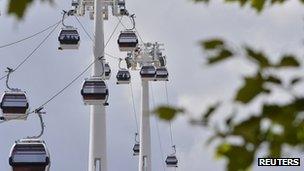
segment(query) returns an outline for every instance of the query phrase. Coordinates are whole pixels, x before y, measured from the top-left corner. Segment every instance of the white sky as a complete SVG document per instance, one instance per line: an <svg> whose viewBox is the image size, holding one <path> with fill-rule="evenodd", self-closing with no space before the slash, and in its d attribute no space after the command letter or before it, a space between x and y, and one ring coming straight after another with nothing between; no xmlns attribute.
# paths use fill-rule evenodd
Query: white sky
<svg viewBox="0 0 304 171"><path fill-rule="evenodd" d="M249 8L240 10L237 5L224 5L220 2L216 1L208 5L196 5L187 0L135 0L127 2L129 11L136 13L137 28L145 41L159 41L165 43L166 52L171 79L169 86L170 103L185 106L193 113L199 114L208 105L220 99L232 97L234 89L241 85L241 74L244 70L248 73L252 72L245 63L229 62L213 68L206 68L203 64L203 55L198 44L199 40L212 37L223 37L237 44L252 43L255 47L264 49L268 52L277 55L287 51L301 53L303 28L302 15L302 6L295 0L288 3L283 6L274 7L259 15ZM68 170L79 171L87 170L89 134L89 107L82 104L80 93L82 79L89 76L89 72L86 75L48 105L46 109L48 113L45 117L46 131L43 137L50 150L52 163L51 170L56 171ZM38 52L12 76L12 85L26 90L30 99L30 105L34 108L42 103L69 82L90 63L92 56L91 42L74 19L70 18L67 22L77 25L81 34L81 46L79 51L58 51L57 30ZM129 86L115 86L115 74L117 70L117 61L109 59L114 74L109 82L110 92L110 105L107 109L107 124L109 164L109 171L128 170L137 170L138 157L132 157L132 147L134 143L135 124L131 108ZM211 146L205 146L204 142L210 133L202 128L189 126L187 117L180 117L173 123L174 131L174 139L177 146L180 165L178 170L185 171L214 170L224 170L224 162L215 160ZM55 6L51 7L46 4L35 3L30 9L22 22L18 22L13 18L5 15L0 16L0 45L24 37L58 21L61 16L61 9L69 9L70 1L56 0ZM25 122L18 122L14 121L0 125L0 170L9 170L8 161L8 155L12 144L16 140L39 132L39 123L37 118L32 116ZM42 39L45 35L41 35L35 38L20 44L0 50L0 73L4 73L6 66L13 67L27 55ZM151 117L152 132L153 170L157 171L162 170L161 152L159 148L155 125L155 118ZM168 123L159 122L164 156L170 152L169 134ZM153 83L153 87L157 104L165 103L164 89L163 84ZM140 84L138 73L134 72L133 83L138 111L140 106ZM118 32L105 51L119 57L126 55L119 52L116 43ZM107 38L118 20L113 16L106 22L105 29ZM92 23L87 16L80 19L89 30L93 31ZM2 15L5 8L5 1L0 1ZM260 168L254 167L253 170L270 170L270 168ZM272 168L271 170L286 170L290 168ZM5 85L3 81L0 90L5 91Z"/></svg>

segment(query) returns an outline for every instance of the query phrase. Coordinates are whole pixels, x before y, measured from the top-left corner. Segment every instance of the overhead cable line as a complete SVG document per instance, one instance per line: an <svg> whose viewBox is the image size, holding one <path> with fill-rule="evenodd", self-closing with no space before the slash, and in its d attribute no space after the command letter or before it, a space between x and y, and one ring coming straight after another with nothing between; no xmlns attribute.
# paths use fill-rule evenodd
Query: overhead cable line
<svg viewBox="0 0 304 171"><path fill-rule="evenodd" d="M75 17L77 21L78 22L85 33L92 42L94 42L94 41L91 35L84 26L77 16L75 16ZM118 57L116 57L112 55L105 52L105 56L106 55L114 59L120 60L120 58ZM113 33L110 35L110 37L106 43L105 45L106 47L113 36L115 32L111 32ZM118 22L115 27L114 30L116 31L119 25L119 22ZM122 18L121 16L120 21Z"/></svg>
<svg viewBox="0 0 304 171"><path fill-rule="evenodd" d="M169 121L170 129L170 133L171 145L174 146L173 136L173 132L172 123L173 122ZM167 105L169 105L169 100L168 89L167 82L165 82L165 93L166 97Z"/></svg>
<svg viewBox="0 0 304 171"><path fill-rule="evenodd" d="M79 74L70 82L63 88L56 93L50 98L41 105L39 106L43 107L53 100L54 99L64 91L68 88L76 81L84 74L85 74L96 61L100 59L96 59L91 63Z"/></svg>
<svg viewBox="0 0 304 171"><path fill-rule="evenodd" d="M100 60L102 60L100 59L104 57L102 56L98 58L94 58L96 59L91 63L79 74L69 83L63 88L56 93L50 98L43 103L39 108L42 107L46 106L49 103L53 100L58 96L61 94L75 82L91 68L94 63ZM104 48L105 49L112 38L114 36L110 36L105 45ZM117 28L118 27L115 27L111 35L112 35L116 32Z"/></svg>
<svg viewBox="0 0 304 171"><path fill-rule="evenodd" d="M57 21L56 25L52 26L54 27L42 41L37 45L33 51L31 51L31 53L24 58L12 71L12 73L18 70L29 58L33 56L38 49L42 46L51 35L54 32L61 22L62 21L58 22ZM0 77L0 81L6 78L8 74L3 75L5 76Z"/></svg>
<svg viewBox="0 0 304 171"><path fill-rule="evenodd" d="M139 130L138 121L136 109L134 95L133 86L131 81L130 85L131 97L133 110L135 122L136 124L136 126L137 134Z"/></svg>
<svg viewBox="0 0 304 171"><path fill-rule="evenodd" d="M32 38L42 33L43 33L48 30L55 26L59 23L61 22L61 20L47 27L42 30L31 35L22 39L18 40L14 42L9 43L2 45L0 45L0 49L3 48L11 46L22 42Z"/></svg>
<svg viewBox="0 0 304 171"><path fill-rule="evenodd" d="M61 94L75 82L90 69L93 64L102 58L103 58L103 56L99 58L97 58L91 63L79 74L70 82L63 88L56 93L43 103L36 109L42 108L52 101L53 100L58 96ZM58 26L61 22L62 21L58 22L56 26L47 36L34 50L30 55L17 66L14 70L15 71L23 64L33 55L35 51L39 49L39 48L46 40L51 34ZM105 45L104 48L107 47L107 46L112 38L117 29L119 25L119 22L118 22L110 36ZM7 75L6 75L2 78L1 76L0 80L1 80L7 77ZM29 115L36 112L33 111L27 114L28 115ZM0 121L0 124L4 122L7 122L5 121ZM84 27L83 27L84 30L87 30ZM92 38L91 40L93 41ZM86 32L88 31L84 31ZM88 35L89 37L89 34Z"/></svg>
<svg viewBox="0 0 304 171"><path fill-rule="evenodd" d="M93 64L102 58L103 58L103 56L99 58L97 58L91 63L79 74L70 82L64 87L56 93L43 103L37 109L44 107L58 96L61 94L75 82L90 69ZM38 49L45 41L57 27L61 22L61 20L57 25L48 35L39 45L27 58L18 65L14 71L20 67L29 57L33 55L36 50L38 50ZM106 43L104 47L105 49L109 43L117 29L119 25L119 23L118 22ZM33 111L27 114L28 115L35 113L35 111ZM5 74L4 78L1 77L0 80L4 79L5 77L6 79L6 75ZM7 122L5 121L0 121L0 124L4 122Z"/></svg>
<svg viewBox="0 0 304 171"><path fill-rule="evenodd" d="M75 18L80 25L82 29L83 29L85 33L88 37L89 39L93 41L93 38L92 37L86 29L82 23L76 15L74 15Z"/></svg>
<svg viewBox="0 0 304 171"><path fill-rule="evenodd" d="M155 117L155 124L157 132L158 142L159 142L159 146L161 153L161 157L162 161L164 161L164 154L163 150L162 143L160 135L159 124L158 126L158 121ZM152 101L152 106L154 107L156 106L154 92L152 84L150 87L151 87ZM163 171L167 170L166 169L166 168L163 162L162 162Z"/></svg>

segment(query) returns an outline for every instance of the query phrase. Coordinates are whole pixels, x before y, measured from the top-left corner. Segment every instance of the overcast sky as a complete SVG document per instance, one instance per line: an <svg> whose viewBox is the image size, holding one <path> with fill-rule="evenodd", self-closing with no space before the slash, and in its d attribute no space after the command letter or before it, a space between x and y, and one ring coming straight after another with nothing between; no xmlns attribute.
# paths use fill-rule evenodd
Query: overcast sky
<svg viewBox="0 0 304 171"><path fill-rule="evenodd" d="M168 59L168 68L170 73L169 92L170 104L185 106L193 114L199 114L209 105L220 99L226 99L232 96L235 89L241 85L241 74L245 69L248 73L252 72L245 63L229 62L214 68L208 68L203 65L203 55L198 44L199 40L211 37L223 37L237 44L251 43L255 47L264 49L268 52L277 55L287 51L301 53L302 49L301 39L303 32L302 12L303 8L296 0L289 2L283 6L272 7L260 15L248 8L241 9L236 5L223 5L219 0L208 5L194 4L188 0L134 0L126 2L129 11L136 13L136 20L137 28L145 41L159 41L165 43L165 53ZM79 80L46 107L47 114L44 118L46 123L46 131L43 137L47 144L51 153L52 171L87 171L89 142L89 107L82 104L80 90L83 79L89 76L90 71ZM11 78L11 85L26 90L30 100L30 105L32 109L40 105L69 82L89 64L92 58L92 44L75 20L71 18L66 21L79 28L81 36L81 43L79 51L58 51L57 37L59 28L28 62L22 66ZM132 111L129 86L116 86L115 81L115 75L117 71L117 61L108 57L113 73L109 84L110 92L109 107L107 107L107 131L109 171L137 170L138 158L132 156L132 149L136 128ZM215 160L212 146L205 146L204 142L210 133L202 128L189 126L188 117L179 117L173 122L174 136L174 141L177 146L180 171L224 170L224 161ZM56 22L61 18L61 9L69 9L70 1L56 0L52 8L47 4L36 3L30 7L24 19L18 23L14 18L3 14L6 7L6 0L1 0L0 8L2 15L0 19L0 45L20 39ZM13 121L0 125L0 171L9 170L8 159L9 151L14 141L20 138L39 133L39 123L37 117L31 116L26 122ZM169 137L169 125L151 116L153 171L160 171L164 162L161 156L171 153ZM8 48L0 49L0 73L4 74L6 66L13 67L30 53L46 34L42 34L30 40ZM156 104L166 103L164 83L152 83ZM135 95L137 113L140 108L140 81L137 72L133 72L132 78ZM119 52L116 42L118 36L121 26L106 49L108 53L118 57L124 57L124 53ZM105 24L105 34L108 39L117 21L116 17L111 17ZM87 29L93 32L93 23L87 16L80 19ZM159 147L156 128L156 120L159 124L162 152ZM286 170L289 168L262 168L254 167L254 170ZM2 80L1 91L5 90L5 84ZM127 25L129 20L123 20Z"/></svg>

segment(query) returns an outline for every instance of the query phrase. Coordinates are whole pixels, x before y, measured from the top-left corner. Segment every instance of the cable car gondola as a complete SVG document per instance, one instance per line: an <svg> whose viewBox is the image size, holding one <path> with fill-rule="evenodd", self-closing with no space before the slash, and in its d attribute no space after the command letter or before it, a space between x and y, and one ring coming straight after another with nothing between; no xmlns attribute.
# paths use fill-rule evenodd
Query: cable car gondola
<svg viewBox="0 0 304 171"><path fill-rule="evenodd" d="M108 105L107 101L109 93L108 94L108 89L106 83L99 77L91 77L93 78L86 79L83 84L82 91L81 89L81 94L83 98L85 105Z"/></svg>
<svg viewBox="0 0 304 171"><path fill-rule="evenodd" d="M161 67L156 69L155 81L168 81L168 77L169 75L168 71L166 67Z"/></svg>
<svg viewBox="0 0 304 171"><path fill-rule="evenodd" d="M72 0L72 6L76 7L79 6L79 0Z"/></svg>
<svg viewBox="0 0 304 171"><path fill-rule="evenodd" d="M144 80L151 81L155 80L156 71L155 67L151 65L152 66L142 66L140 73L142 79Z"/></svg>
<svg viewBox="0 0 304 171"><path fill-rule="evenodd" d="M129 84L131 80L131 76L129 71L126 69L120 69L117 74L116 76L117 80L117 84Z"/></svg>
<svg viewBox="0 0 304 171"><path fill-rule="evenodd" d="M138 135L137 131L135 134L135 143L133 147L133 156L138 156L140 151L140 145L138 139L137 141Z"/></svg>
<svg viewBox="0 0 304 171"><path fill-rule="evenodd" d="M168 157L167 155L166 162L165 160L167 167L179 167L177 166L178 162L177 157L174 155L169 155Z"/></svg>
<svg viewBox="0 0 304 171"><path fill-rule="evenodd" d="M106 80L109 80L111 76L111 69L109 64L107 63L105 63L104 68L104 75Z"/></svg>
<svg viewBox="0 0 304 171"><path fill-rule="evenodd" d="M21 139L23 140L16 141L11 150L9 160L9 164L12 168L13 171L48 171L50 167L50 155L44 141L37 139Z"/></svg>
<svg viewBox="0 0 304 171"><path fill-rule="evenodd" d="M178 167L178 161L176 155L176 147L174 144L172 147L173 151L173 154L167 156L166 160L165 160L167 167Z"/></svg>
<svg viewBox="0 0 304 171"><path fill-rule="evenodd" d="M133 156L138 156L140 151L140 144L137 142L136 142L133 147Z"/></svg>
<svg viewBox="0 0 304 171"><path fill-rule="evenodd" d="M7 91L3 94L1 102L0 107L2 111L4 119L7 120L26 120L27 118L27 114L29 107L28 101L26 95L26 93L22 91Z"/></svg>
<svg viewBox="0 0 304 171"><path fill-rule="evenodd" d="M128 31L122 31L119 36L118 41L118 43L120 51L132 51L137 47L138 41L137 35L136 35L134 31L126 30Z"/></svg>
<svg viewBox="0 0 304 171"><path fill-rule="evenodd" d="M60 50L69 49L77 49L79 48L80 38L79 34L76 28L70 26L68 27L62 28L59 35L58 40L60 44L58 49Z"/></svg>

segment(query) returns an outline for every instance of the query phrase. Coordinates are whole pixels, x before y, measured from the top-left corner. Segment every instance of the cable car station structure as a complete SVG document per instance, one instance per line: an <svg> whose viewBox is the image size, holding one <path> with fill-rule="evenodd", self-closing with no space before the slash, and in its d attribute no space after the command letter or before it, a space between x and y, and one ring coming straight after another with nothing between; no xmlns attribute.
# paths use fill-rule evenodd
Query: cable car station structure
<svg viewBox="0 0 304 171"><path fill-rule="evenodd" d="M122 86L131 83L131 73L129 70L137 71L140 75L142 87L141 100L140 125L139 132L135 132L135 143L133 149L133 155L139 157L138 167L139 171L152 171L151 158L150 112L149 103L149 86L150 82L159 81L169 81L169 74L166 65L166 57L162 54L164 44L156 42L151 43L147 42L143 42L139 34L136 29L134 14L130 15L128 11L124 0L72 0L72 10L64 11L62 19L56 26L62 23L62 27L58 36L59 50L77 50L81 43L81 37L77 29L73 26L66 25L64 21L68 16L84 16L88 14L89 18L94 21L93 56L92 71L91 76L83 81L82 89L80 91L84 104L90 107L90 131L88 171L107 171L107 151L106 120L106 106L111 105L108 101L110 87L107 86L107 80L109 80L112 74L111 68L105 57L105 49L108 43L104 39L104 21L111 18L110 11L114 17L128 17L132 23L133 27L121 31L117 39L118 49L125 54L126 58L119 58L118 65L119 69L116 75L116 80L117 86ZM66 86L62 91L56 94L48 101L33 111L29 111L29 104L26 92L16 88L12 88L8 85L10 74L20 67L19 66L15 69L8 68L6 76L6 85L8 90L3 94L0 106L3 114L1 118L3 121L16 120L26 120L28 115L35 114L39 115L41 126L41 131L39 135L21 139L15 142L11 150L9 158L9 163L13 171L49 171L51 163L50 154L44 141L40 139L44 132L44 123L42 117L44 106L70 85ZM172 142L173 153L167 156L165 162L168 167L177 167L178 163L175 146ZM122 62L125 62L126 67L121 67ZM74 79L71 84L76 80Z"/></svg>

